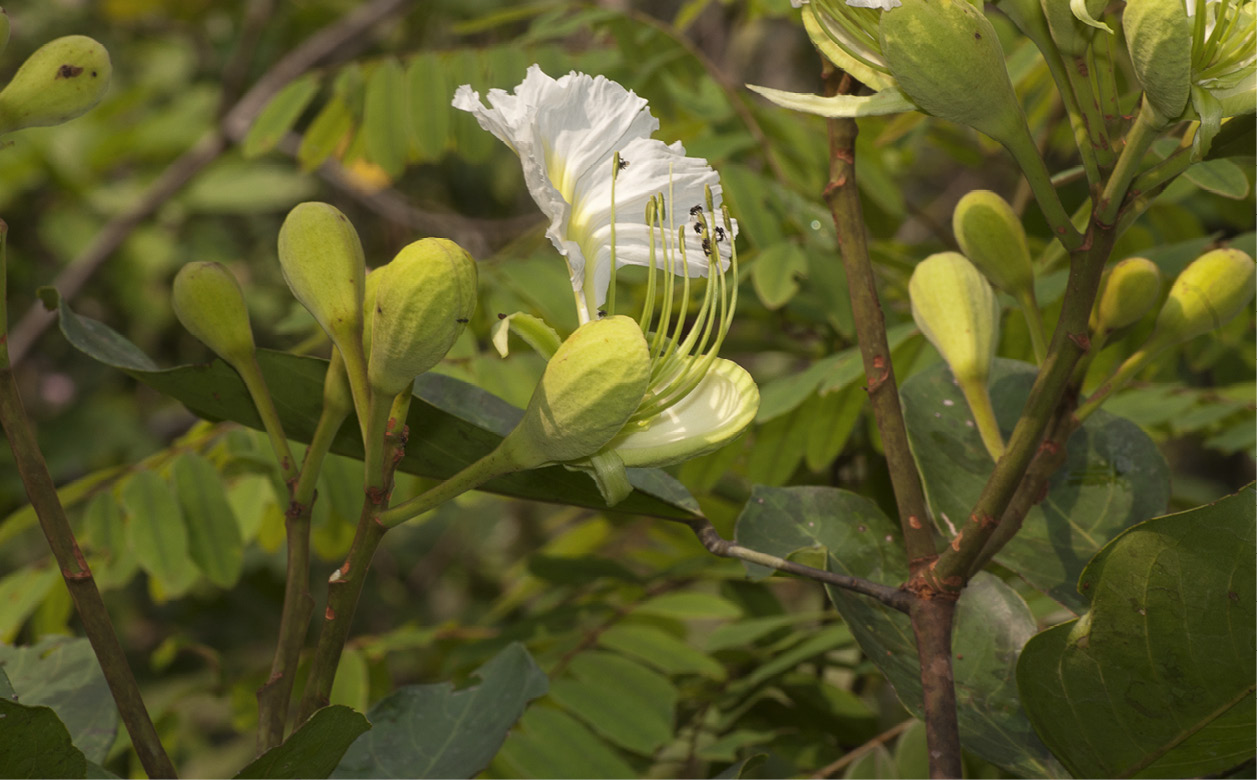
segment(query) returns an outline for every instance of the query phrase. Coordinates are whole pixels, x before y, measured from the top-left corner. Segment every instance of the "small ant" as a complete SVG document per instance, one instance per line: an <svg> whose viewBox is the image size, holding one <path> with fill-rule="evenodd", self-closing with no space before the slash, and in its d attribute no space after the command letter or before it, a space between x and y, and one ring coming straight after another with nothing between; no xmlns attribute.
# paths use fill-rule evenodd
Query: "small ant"
<svg viewBox="0 0 1257 780"><path fill-rule="evenodd" d="M708 239L704 238L702 242L702 250L706 256L711 256L711 247L710 243Z"/></svg>
<svg viewBox="0 0 1257 780"><path fill-rule="evenodd" d="M725 240L726 234L724 228L716 225L715 230L715 234L717 242Z"/></svg>
<svg viewBox="0 0 1257 780"><path fill-rule="evenodd" d="M704 229L701 223L696 222L693 225L694 232L697 234L700 234L704 232Z"/></svg>
<svg viewBox="0 0 1257 780"><path fill-rule="evenodd" d="M465 324L469 322L469 318L456 318L456 322L460 323L461 324Z"/></svg>
<svg viewBox="0 0 1257 780"><path fill-rule="evenodd" d="M598 310L597 314L600 319L606 317L606 312L603 310Z"/></svg>
<svg viewBox="0 0 1257 780"><path fill-rule="evenodd" d="M618 170L623 170L628 168L631 162L622 157L618 159Z"/></svg>
<svg viewBox="0 0 1257 780"><path fill-rule="evenodd" d="M696 216L703 212L703 207L697 204L692 206L689 212L691 216Z"/></svg>

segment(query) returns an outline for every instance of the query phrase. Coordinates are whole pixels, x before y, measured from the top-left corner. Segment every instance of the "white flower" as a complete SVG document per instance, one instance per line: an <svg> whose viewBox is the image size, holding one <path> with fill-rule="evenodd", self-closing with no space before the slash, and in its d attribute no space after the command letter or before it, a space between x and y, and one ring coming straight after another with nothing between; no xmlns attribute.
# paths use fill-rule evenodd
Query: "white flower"
<svg viewBox="0 0 1257 780"><path fill-rule="evenodd" d="M646 204L662 192L669 210L663 225L681 227L691 221L690 208L704 205L706 188L710 188L717 209L721 201L718 176L703 159L687 157L680 142L669 145L649 137L659 126L644 100L614 81L575 72L554 80L534 65L513 93L490 89L487 108L468 84L458 88L452 106L473 113L481 125L507 144L520 158L529 192L550 221L547 235L567 261L581 322L588 321L606 301L614 266L650 264L650 230L645 221ZM702 236L686 231L686 264L673 269L688 276L706 276L709 256L702 249Z"/></svg>

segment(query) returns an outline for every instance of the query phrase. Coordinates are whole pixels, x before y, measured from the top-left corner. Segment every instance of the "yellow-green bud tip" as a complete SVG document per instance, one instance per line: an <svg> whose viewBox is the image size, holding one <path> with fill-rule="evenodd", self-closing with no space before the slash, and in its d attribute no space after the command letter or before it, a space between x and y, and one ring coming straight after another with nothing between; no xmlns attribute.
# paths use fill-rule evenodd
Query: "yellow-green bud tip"
<svg viewBox="0 0 1257 780"><path fill-rule="evenodd" d="M999 194L988 190L974 190L962 197L953 214L953 228L956 239L963 253L987 278L997 288L1019 298L1033 295L1034 275L1024 228L1011 207Z"/></svg>
<svg viewBox="0 0 1257 780"><path fill-rule="evenodd" d="M0 94L0 134L30 127L58 125L83 114L99 103L108 88L112 70L109 54L101 44L87 36L75 35L54 39L36 50L21 66L13 78Z"/></svg>
<svg viewBox="0 0 1257 780"><path fill-rule="evenodd" d="M235 366L252 359L255 348L248 315L241 289L235 277L221 264L213 262L192 262L180 269L173 283L172 304L177 317L188 331L231 365Z"/></svg>
<svg viewBox="0 0 1257 780"><path fill-rule="evenodd" d="M371 343L368 370L369 383L377 391L390 396L402 392L416 376L428 370L441 360L464 330L476 307L477 271L475 262L467 252L453 242L445 239L429 238L408 245L387 265L372 272L370 277L374 291L370 321Z"/></svg>
<svg viewBox="0 0 1257 780"><path fill-rule="evenodd" d="M1143 317L1156 303L1161 293L1162 280L1159 268L1150 260L1140 257L1131 257L1116 263L1104 276L1092 315L1091 326L1096 333L1107 333L1133 324Z"/></svg>
<svg viewBox="0 0 1257 780"><path fill-rule="evenodd" d="M1248 305L1254 295L1255 264L1253 258L1238 249L1226 248L1207 252L1189 265L1176 279L1158 316L1155 330L1151 340L1159 347L1181 342L1221 327Z"/></svg>
<svg viewBox="0 0 1257 780"><path fill-rule="evenodd" d="M286 218L279 233L278 253L284 277L293 294L311 313L338 346L344 350L349 342L360 342L362 329L363 292L365 284L365 260L358 235L346 216L328 203L306 202L295 207Z"/></svg>

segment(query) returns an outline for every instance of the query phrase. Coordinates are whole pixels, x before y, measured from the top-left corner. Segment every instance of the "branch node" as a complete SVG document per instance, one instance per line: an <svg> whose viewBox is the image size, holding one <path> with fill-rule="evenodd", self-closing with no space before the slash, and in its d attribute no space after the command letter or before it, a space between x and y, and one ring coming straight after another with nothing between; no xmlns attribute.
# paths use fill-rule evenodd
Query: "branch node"
<svg viewBox="0 0 1257 780"><path fill-rule="evenodd" d="M1088 335L1085 331L1080 333L1068 333L1067 338L1079 348L1084 353L1090 350L1090 340Z"/></svg>

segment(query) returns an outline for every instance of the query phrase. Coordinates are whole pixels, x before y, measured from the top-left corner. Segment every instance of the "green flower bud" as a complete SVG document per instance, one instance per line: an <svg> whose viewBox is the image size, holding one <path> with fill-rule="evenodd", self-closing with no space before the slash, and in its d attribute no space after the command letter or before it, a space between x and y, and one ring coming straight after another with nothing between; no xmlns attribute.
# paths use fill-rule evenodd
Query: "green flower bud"
<svg viewBox="0 0 1257 780"><path fill-rule="evenodd" d="M1153 261L1140 257L1130 257L1117 263L1104 274L1091 319L1091 328L1097 334L1110 332L1132 325L1143 317L1159 299L1162 283L1160 270Z"/></svg>
<svg viewBox="0 0 1257 780"><path fill-rule="evenodd" d="M349 342L360 343L362 331L365 261L359 237L346 216L336 208L324 203L307 202L298 205L289 213L280 230L278 241L278 253L284 277L293 294L311 313L343 353Z"/></svg>
<svg viewBox="0 0 1257 780"><path fill-rule="evenodd" d="M0 133L6 133L29 127L58 125L83 114L100 102L108 87L112 71L109 54L101 44L86 36L75 35L54 39L36 50L22 65L0 95Z"/></svg>
<svg viewBox="0 0 1257 780"><path fill-rule="evenodd" d="M973 190L961 198L953 213L953 231L963 253L986 277L997 288L1019 298L1028 294L1033 296L1034 275L1024 227L1009 204L997 193L987 190Z"/></svg>
<svg viewBox="0 0 1257 780"><path fill-rule="evenodd" d="M1107 26L1097 20L1106 7L1108 0L1074 0L1041 0L1041 5L1054 41L1062 54L1072 57L1079 57L1085 54L1097 28L1111 32Z"/></svg>
<svg viewBox="0 0 1257 780"><path fill-rule="evenodd" d="M903 0L902 6L883 11L879 31L882 55L903 92L923 110L930 114L972 127L1005 144L1012 142L1026 132L1024 116L1008 76L1003 52L994 29L984 15L967 0Z"/></svg>
<svg viewBox="0 0 1257 780"><path fill-rule="evenodd" d="M1167 124L1184 114L1190 94L1192 79L1192 25L1181 0L1128 0L1122 18L1128 48L1136 76L1143 87L1145 99Z"/></svg>
<svg viewBox="0 0 1257 780"><path fill-rule="evenodd" d="M368 366L368 379L372 388L386 396L394 396L409 387L415 377L427 371L442 359L462 332L475 309L477 289L477 271L475 262L465 250L447 239L428 238L408 245L387 265L374 271L376 293L371 315L371 349Z"/></svg>
<svg viewBox="0 0 1257 780"><path fill-rule="evenodd" d="M994 460L1002 455L1004 447L988 394L987 382L998 335L999 307L992 287L972 263L959 253L945 252L932 255L918 264L909 282L909 292L914 321L948 364L969 405L982 440Z"/></svg>
<svg viewBox="0 0 1257 780"><path fill-rule="evenodd" d="M1219 328L1246 307L1254 295L1255 263L1244 251L1227 248L1207 252L1189 265L1176 279L1158 316L1154 332L1145 351L1175 344Z"/></svg>
<svg viewBox="0 0 1257 780"><path fill-rule="evenodd" d="M641 403L650 381L651 363L649 348L638 323L629 317L619 315L585 323L563 342L550 360L520 423L502 443L501 450L518 468L533 468L544 464L573 461L592 456L618 434Z"/></svg>
<svg viewBox="0 0 1257 780"><path fill-rule="evenodd" d="M235 277L221 264L214 262L192 262L182 267L175 277L172 293L172 304L177 317L188 331L231 365L238 367L252 361L255 348L248 315L241 289Z"/></svg>

